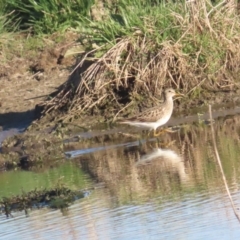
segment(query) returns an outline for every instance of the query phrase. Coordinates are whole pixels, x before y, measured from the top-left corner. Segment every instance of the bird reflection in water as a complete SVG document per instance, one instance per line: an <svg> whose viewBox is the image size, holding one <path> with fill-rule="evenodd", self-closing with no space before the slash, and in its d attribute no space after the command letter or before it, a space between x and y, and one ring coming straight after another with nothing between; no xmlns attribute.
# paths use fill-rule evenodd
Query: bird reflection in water
<svg viewBox="0 0 240 240"><path fill-rule="evenodd" d="M157 147L159 148L156 148L152 149L152 151L146 154L142 155L136 163L137 168L138 167L155 163L156 161L161 164L161 168L174 173L177 173L181 182L185 182L189 180L189 176L186 172L183 158L174 151L170 149Z"/></svg>

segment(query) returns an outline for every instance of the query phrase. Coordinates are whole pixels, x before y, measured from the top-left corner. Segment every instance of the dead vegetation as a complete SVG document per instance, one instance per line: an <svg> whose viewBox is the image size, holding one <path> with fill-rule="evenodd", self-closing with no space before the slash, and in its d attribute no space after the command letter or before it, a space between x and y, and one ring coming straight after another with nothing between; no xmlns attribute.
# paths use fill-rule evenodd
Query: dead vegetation
<svg viewBox="0 0 240 240"><path fill-rule="evenodd" d="M19 195L8 197L3 197L0 201L0 212L6 215L6 217L13 217L12 213L19 211L24 211L27 217L29 215L29 211L35 209L40 209L46 207L54 209L58 209L65 210L75 201L84 197L84 193L79 191L74 191L68 188L59 182L56 186L51 189L36 189L29 192L23 192Z"/></svg>
<svg viewBox="0 0 240 240"><path fill-rule="evenodd" d="M82 57L74 72L66 83L46 101L38 105L41 117L50 114L58 120L68 121L80 116L93 115L103 116L107 119L114 119L118 116L125 115L130 115L139 110L146 104L154 104L155 99L164 87L172 87L180 90L189 96L196 90L204 94L204 91L229 91L238 86L237 77L239 73L240 45L239 36L240 24L233 1L225 1L213 7L210 1L190 1L185 4L184 16L176 12L172 12L173 28L180 28L181 35L176 39L170 35L167 40L158 43L151 35L164 34L163 30L157 29L152 26L147 28L145 32L136 27L132 34L117 39L115 44L110 47L109 43L88 52ZM57 116L60 111L63 115ZM101 53L101 57L96 57Z"/></svg>

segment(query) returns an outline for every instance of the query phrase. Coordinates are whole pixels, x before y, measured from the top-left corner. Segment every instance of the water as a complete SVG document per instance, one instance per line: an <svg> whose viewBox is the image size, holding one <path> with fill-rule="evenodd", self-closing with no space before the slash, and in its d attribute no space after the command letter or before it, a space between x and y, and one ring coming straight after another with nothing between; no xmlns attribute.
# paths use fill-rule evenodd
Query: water
<svg viewBox="0 0 240 240"><path fill-rule="evenodd" d="M109 135L92 134L91 140L65 141L66 162L54 168L40 170L36 172L28 171L15 171L0 173L0 197L32 190L36 188L52 187L60 178L68 186L74 189L92 189L90 195L77 201L65 211L45 209L30 211L28 218L23 212L13 212L13 218L7 218L0 214L0 239L53 239L127 239L240 239L240 225L233 212L225 190L221 174L214 154L212 138L210 127L201 122L198 124L187 124L177 133L167 133L159 137L158 141L154 138L147 139L146 136L134 132L132 137L124 133L130 133L132 128L128 128L119 133L115 130ZM240 207L240 195L239 191L240 181L240 140L239 136L240 124L240 115L216 118L214 126L217 141L217 145L228 184L235 204Z"/></svg>

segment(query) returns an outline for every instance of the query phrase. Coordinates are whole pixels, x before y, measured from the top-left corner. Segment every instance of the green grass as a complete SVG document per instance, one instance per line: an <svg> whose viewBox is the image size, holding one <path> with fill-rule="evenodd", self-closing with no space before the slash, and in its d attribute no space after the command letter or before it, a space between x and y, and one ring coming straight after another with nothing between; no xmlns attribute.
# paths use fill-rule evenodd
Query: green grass
<svg viewBox="0 0 240 240"><path fill-rule="evenodd" d="M12 23L16 21L19 22L19 30L25 30L30 28L34 34L48 34L52 33L56 31L63 31L67 29L72 27L76 27L83 16L89 16L90 7L94 4L94 0L48 0L50 1L40 0L37 1L33 0L26 0L22 1L12 0L5 1L1 4L5 6L4 10L6 14L7 13L14 11L14 15L12 21Z"/></svg>
<svg viewBox="0 0 240 240"><path fill-rule="evenodd" d="M107 10L111 13L106 16L104 20L96 22L89 19L85 18L85 24L79 27L79 30L85 32L89 37L90 35L92 41L101 45L102 44L108 42L114 43L117 39L125 36L140 35L145 35L145 37L154 41L154 43L160 44L164 41L173 40L171 41L176 41L181 35L182 30L180 29L178 25L175 21L175 16L171 13L174 11L181 11L183 15L185 13L181 10L183 7L182 3L174 4L171 3L167 4L159 3L155 3L154 6L147 4L147 1L130 0L120 0L116 6L112 6Z"/></svg>
<svg viewBox="0 0 240 240"><path fill-rule="evenodd" d="M32 0L16 1L18 0L3 0L0 4L2 10L1 16L11 13L11 19L7 23L6 27L13 30L14 23L18 23L19 30L23 30L30 29L33 34L50 34L57 31L64 31L69 28L90 31L90 34L102 32L100 37L97 33L93 40L97 42L106 41L111 41L116 38L135 33L136 31L140 31L148 37L155 39L159 43L169 38L173 40L178 38L180 32L175 23L175 18L172 13L180 11L183 15L184 7L183 3L165 3L165 1L150 1L144 0L140 1L136 0L123 0L113 1L108 6L105 2L104 9L104 22L93 21L94 17L91 13L91 8L94 4L94 0L48 0L50 1L40 0L36 1Z"/></svg>

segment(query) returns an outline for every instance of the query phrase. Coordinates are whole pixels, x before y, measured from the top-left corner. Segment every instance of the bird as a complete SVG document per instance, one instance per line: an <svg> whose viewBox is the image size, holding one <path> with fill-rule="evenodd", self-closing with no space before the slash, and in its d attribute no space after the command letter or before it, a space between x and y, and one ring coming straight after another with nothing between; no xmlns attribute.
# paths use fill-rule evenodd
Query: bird
<svg viewBox="0 0 240 240"><path fill-rule="evenodd" d="M161 104L154 107L148 109L142 112L136 116L131 118L125 119L118 121L121 124L125 124L145 129L154 130L154 136L159 136L160 134L156 132L157 128L167 123L171 117L173 110L173 97L176 96L185 96L182 94L176 93L174 89L170 88L166 88L164 92L164 102Z"/></svg>

